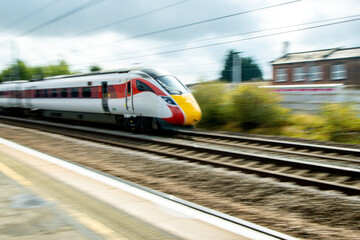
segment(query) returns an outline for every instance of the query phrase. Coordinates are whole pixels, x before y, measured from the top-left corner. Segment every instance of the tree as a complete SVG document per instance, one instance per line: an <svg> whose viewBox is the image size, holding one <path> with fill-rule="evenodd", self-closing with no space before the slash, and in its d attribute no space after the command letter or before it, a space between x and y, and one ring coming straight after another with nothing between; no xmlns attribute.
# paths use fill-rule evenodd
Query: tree
<svg viewBox="0 0 360 240"><path fill-rule="evenodd" d="M61 75L67 75L71 74L68 64L63 60L60 60L58 64L41 67L42 73L42 77L47 77Z"/></svg>
<svg viewBox="0 0 360 240"><path fill-rule="evenodd" d="M243 81L249 81L253 79L262 79L262 72L261 70L255 61L250 57L245 57L247 58L242 58L242 77Z"/></svg>
<svg viewBox="0 0 360 240"><path fill-rule="evenodd" d="M17 60L16 63L10 66L6 69L1 72L0 77L0 82L5 81L20 80L39 79L46 77L54 76L59 75L67 75L71 74L68 64L64 60L60 60L58 64L53 65L33 67L28 67L22 60Z"/></svg>
<svg viewBox="0 0 360 240"><path fill-rule="evenodd" d="M0 81L2 82L16 80L24 80L29 79L29 78L31 75L30 70L23 61L19 60L17 60L15 64L13 64L6 69L2 71L2 72L0 75Z"/></svg>
<svg viewBox="0 0 360 240"><path fill-rule="evenodd" d="M101 67L100 67L96 65L92 65L91 67L90 65L90 71L93 72L97 72L102 70Z"/></svg>
<svg viewBox="0 0 360 240"><path fill-rule="evenodd" d="M262 79L262 71L253 59L254 58L248 57L244 57L246 58L241 58L241 73L242 81L249 81L255 78L259 78ZM225 60L224 68L221 73L221 80L224 81L228 82L232 82L232 76L233 58L235 58L235 62L236 61L240 60L238 55L237 54L236 55L234 50L230 50Z"/></svg>

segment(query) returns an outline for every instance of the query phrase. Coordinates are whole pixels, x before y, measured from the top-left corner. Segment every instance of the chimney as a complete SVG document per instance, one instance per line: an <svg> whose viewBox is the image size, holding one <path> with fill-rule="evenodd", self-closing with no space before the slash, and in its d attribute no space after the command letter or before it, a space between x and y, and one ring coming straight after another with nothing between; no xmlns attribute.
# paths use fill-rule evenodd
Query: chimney
<svg viewBox="0 0 360 240"><path fill-rule="evenodd" d="M288 53L290 42L288 41L284 41L283 44L283 56L284 56Z"/></svg>

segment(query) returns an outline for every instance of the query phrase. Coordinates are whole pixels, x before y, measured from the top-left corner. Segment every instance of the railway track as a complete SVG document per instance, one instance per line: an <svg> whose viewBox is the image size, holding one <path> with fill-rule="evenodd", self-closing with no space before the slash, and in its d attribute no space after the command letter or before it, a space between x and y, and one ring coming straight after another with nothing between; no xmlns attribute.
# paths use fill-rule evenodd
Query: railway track
<svg viewBox="0 0 360 240"><path fill-rule="evenodd" d="M282 181L288 181L295 182L302 185L315 186L322 189L340 191L350 195L360 195L360 170L352 168L294 160L282 157L275 157L262 154L246 153L235 150L215 148L197 145L192 142L182 142L172 141L166 138L162 138L118 132L106 130L93 129L39 121L21 120L16 120L12 118L1 118L1 122L24 127L34 128L40 130L85 140L147 152L169 157L212 166L217 167L254 174L264 177L271 177L276 178Z"/></svg>
<svg viewBox="0 0 360 240"><path fill-rule="evenodd" d="M257 239L262 239L273 240L277 239L288 240L297 240L292 237L255 224L220 212L185 200L172 195L166 194L112 175L63 160L3 139L0 139L0 143L11 148L30 155L54 166L58 170L68 169L71 173L65 176L57 176L65 178L78 174L86 178L100 182L107 186L111 186L112 189L118 189L122 191L138 197L144 202L147 200L152 203L156 203L155 207L160 206L171 210L175 212L182 212L190 218L201 219L210 224L216 226L220 225L225 229L229 230L242 236L246 236L246 233ZM72 207L78 208L97 217L100 221L104 221L114 235L122 239L120 235L117 235L119 229L122 229L121 233L133 235L129 236L134 238L134 230L138 239L143 239L147 237L153 239L155 235L160 239L166 239L156 229L150 229L133 219L120 213L109 204L103 204L93 198L89 198L81 191L77 190L76 184L72 185L75 188L68 188L66 182L65 186L58 182L54 181L50 178L32 170L26 164L24 165L19 162L12 162L8 160L5 165L7 168L20 170L23 176L30 179L39 186L60 202L62 201L66 202L70 209ZM166 240L171 238L167 235ZM130 223L132 224L124 224L124 222ZM97 216L98 212L101 216ZM154 231L149 233L150 230Z"/></svg>
<svg viewBox="0 0 360 240"><path fill-rule="evenodd" d="M281 140L259 138L244 136L204 132L200 131L178 130L175 135L177 138L189 140L196 142L223 145L228 147L232 147L245 149L249 149L267 152L272 152L284 155L293 155L314 158L323 159L329 162L334 162L349 163L360 167L360 150L352 148L348 148L332 146L329 146L298 142L293 142Z"/></svg>

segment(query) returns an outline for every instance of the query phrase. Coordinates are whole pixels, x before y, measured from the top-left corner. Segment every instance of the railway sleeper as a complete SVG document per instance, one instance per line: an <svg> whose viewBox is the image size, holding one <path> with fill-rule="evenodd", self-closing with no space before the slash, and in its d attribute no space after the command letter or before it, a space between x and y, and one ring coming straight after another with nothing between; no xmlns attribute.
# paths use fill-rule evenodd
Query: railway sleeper
<svg viewBox="0 0 360 240"><path fill-rule="evenodd" d="M270 164L272 163L268 164L265 164L261 166L261 168L266 169L272 170L276 170L277 168L275 164Z"/></svg>
<svg viewBox="0 0 360 240"><path fill-rule="evenodd" d="M308 169L293 169L289 172L293 172L291 173L298 176L303 176L310 173L311 171Z"/></svg>
<svg viewBox="0 0 360 240"><path fill-rule="evenodd" d="M286 172L293 169L293 168L288 166L284 166L276 169L278 170L276 171L281 172Z"/></svg>
<svg viewBox="0 0 360 240"><path fill-rule="evenodd" d="M244 161L245 162L247 161L243 159L234 159L232 162L232 163L240 165L244 165Z"/></svg>
<svg viewBox="0 0 360 240"><path fill-rule="evenodd" d="M197 153L193 156L197 158L202 158L208 154L204 152L200 152L198 153Z"/></svg>
<svg viewBox="0 0 360 240"><path fill-rule="evenodd" d="M250 167L254 167L260 163L258 162L254 162L256 161L252 162L248 162L244 164L243 165L243 166Z"/></svg>
<svg viewBox="0 0 360 240"><path fill-rule="evenodd" d="M218 160L221 156L222 155L211 155L205 158L208 160L214 160L214 159Z"/></svg>
<svg viewBox="0 0 360 240"><path fill-rule="evenodd" d="M316 179L328 179L331 175L328 173L315 173L314 175Z"/></svg>
<svg viewBox="0 0 360 240"><path fill-rule="evenodd" d="M357 187L360 189L360 180L352 180L350 179L341 183L343 184L352 186Z"/></svg>
<svg viewBox="0 0 360 240"><path fill-rule="evenodd" d="M351 179L351 177L347 176L337 176L333 178L332 181L335 182L340 183L345 182Z"/></svg>
<svg viewBox="0 0 360 240"><path fill-rule="evenodd" d="M232 158L233 157L227 156L219 158L220 161L225 162L230 162Z"/></svg>

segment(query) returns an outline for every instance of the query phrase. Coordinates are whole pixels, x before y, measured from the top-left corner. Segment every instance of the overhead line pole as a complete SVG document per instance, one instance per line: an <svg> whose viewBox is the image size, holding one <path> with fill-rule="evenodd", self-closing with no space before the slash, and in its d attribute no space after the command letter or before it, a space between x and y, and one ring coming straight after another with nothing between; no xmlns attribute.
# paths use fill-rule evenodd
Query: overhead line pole
<svg viewBox="0 0 360 240"><path fill-rule="evenodd" d="M241 78L241 58L240 54L243 52L233 52L232 57L232 83L241 83L242 79Z"/></svg>
<svg viewBox="0 0 360 240"><path fill-rule="evenodd" d="M16 44L14 40L12 40L11 43L12 58L14 63L13 67L11 71L11 75L10 76L11 80L20 80L20 67L17 63L18 55Z"/></svg>

